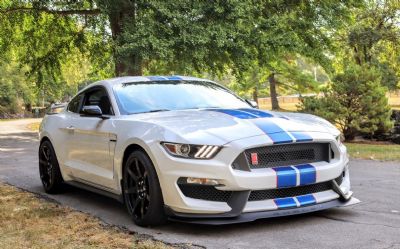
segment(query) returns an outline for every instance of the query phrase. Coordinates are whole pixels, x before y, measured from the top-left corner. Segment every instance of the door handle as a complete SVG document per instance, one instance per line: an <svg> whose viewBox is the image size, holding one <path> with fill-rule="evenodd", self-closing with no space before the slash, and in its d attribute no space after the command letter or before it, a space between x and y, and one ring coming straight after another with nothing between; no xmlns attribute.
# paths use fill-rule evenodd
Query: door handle
<svg viewBox="0 0 400 249"><path fill-rule="evenodd" d="M75 127L71 125L65 128L68 130L72 130L71 131L75 129Z"/></svg>

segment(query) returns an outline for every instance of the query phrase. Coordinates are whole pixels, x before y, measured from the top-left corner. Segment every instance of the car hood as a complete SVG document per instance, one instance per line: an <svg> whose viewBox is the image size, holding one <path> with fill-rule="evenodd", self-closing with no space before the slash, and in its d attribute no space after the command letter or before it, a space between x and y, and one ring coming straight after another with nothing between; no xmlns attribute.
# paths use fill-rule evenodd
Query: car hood
<svg viewBox="0 0 400 249"><path fill-rule="evenodd" d="M137 120L159 126L164 128L188 143L224 144L236 140L253 136L266 135L273 137L278 133L287 134L293 138L293 134L302 133L307 134L312 137L312 132L319 132L330 133L335 136L340 133L334 126L324 119L309 114L272 112L249 108L247 109L207 109L183 110L131 115Z"/></svg>

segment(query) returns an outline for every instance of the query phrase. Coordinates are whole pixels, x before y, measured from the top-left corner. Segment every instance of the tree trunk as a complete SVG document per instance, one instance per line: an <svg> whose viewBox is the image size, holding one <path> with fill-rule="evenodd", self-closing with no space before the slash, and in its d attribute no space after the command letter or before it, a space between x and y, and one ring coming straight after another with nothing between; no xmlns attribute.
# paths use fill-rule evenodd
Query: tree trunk
<svg viewBox="0 0 400 249"><path fill-rule="evenodd" d="M258 106L258 88L256 87L254 87L253 92L253 99L257 104Z"/></svg>
<svg viewBox="0 0 400 249"><path fill-rule="evenodd" d="M275 73L271 73L268 77L268 80L270 84L270 94L271 100L272 110L279 110L280 108L277 96L276 87L277 82L276 81L275 77Z"/></svg>
<svg viewBox="0 0 400 249"><path fill-rule="evenodd" d="M115 75L118 76L130 75L133 76L139 76L143 75L142 60L139 55L129 55L125 56L117 53L114 46L113 51L115 66ZM131 8L127 7L116 10L110 12L108 18L109 16L110 25L112 36L115 46L121 45L118 39L123 31L123 25L125 20L134 21L134 18L136 10L130 6Z"/></svg>

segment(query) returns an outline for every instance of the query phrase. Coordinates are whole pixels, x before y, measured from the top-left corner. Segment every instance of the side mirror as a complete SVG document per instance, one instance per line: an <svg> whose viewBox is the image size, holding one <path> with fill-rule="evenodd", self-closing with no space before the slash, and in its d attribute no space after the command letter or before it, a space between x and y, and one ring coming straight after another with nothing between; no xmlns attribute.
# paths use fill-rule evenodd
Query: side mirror
<svg viewBox="0 0 400 249"><path fill-rule="evenodd" d="M99 106L91 105L89 106L83 106L82 110L81 112L82 116L91 117L98 117L104 119L106 119L107 118L103 116L101 108Z"/></svg>
<svg viewBox="0 0 400 249"><path fill-rule="evenodd" d="M253 100L248 99L244 100L251 106L254 108L258 108L257 109L259 108L257 102Z"/></svg>

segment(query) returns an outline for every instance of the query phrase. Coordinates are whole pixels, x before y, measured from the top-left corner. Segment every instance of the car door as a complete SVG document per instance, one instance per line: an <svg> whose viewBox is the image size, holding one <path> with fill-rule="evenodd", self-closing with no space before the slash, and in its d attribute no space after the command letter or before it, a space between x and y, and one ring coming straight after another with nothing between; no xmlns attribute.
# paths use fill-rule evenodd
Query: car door
<svg viewBox="0 0 400 249"><path fill-rule="evenodd" d="M108 119L104 119L97 117L93 117L81 115L71 115L69 119L69 124L67 128L72 135L68 146L68 167L70 167L71 176L76 180L93 186L107 190L111 190L115 189L113 165L114 149L116 137L113 124L114 113L106 88L97 86L84 92L81 107L91 105L99 106L103 114Z"/></svg>

